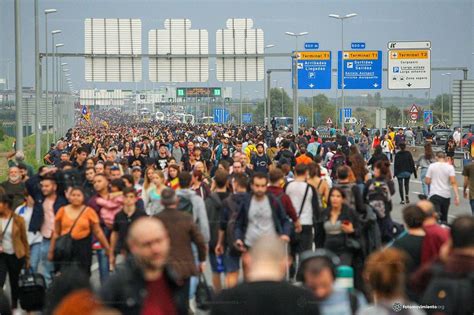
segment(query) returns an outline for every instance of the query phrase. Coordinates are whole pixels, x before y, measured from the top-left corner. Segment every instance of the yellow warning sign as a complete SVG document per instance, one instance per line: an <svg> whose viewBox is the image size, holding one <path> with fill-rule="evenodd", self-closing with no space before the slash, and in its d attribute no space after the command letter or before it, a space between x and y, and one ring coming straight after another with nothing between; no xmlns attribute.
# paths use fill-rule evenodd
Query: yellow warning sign
<svg viewBox="0 0 474 315"><path fill-rule="evenodd" d="M428 59L430 51L431 50L428 49L424 50L391 50L389 51L390 57L390 59Z"/></svg>
<svg viewBox="0 0 474 315"><path fill-rule="evenodd" d="M344 51L343 55L343 59L356 60L377 60L379 52L377 51Z"/></svg>
<svg viewBox="0 0 474 315"><path fill-rule="evenodd" d="M330 51L318 51L316 52L299 52L297 53L298 57L298 60L330 60Z"/></svg>

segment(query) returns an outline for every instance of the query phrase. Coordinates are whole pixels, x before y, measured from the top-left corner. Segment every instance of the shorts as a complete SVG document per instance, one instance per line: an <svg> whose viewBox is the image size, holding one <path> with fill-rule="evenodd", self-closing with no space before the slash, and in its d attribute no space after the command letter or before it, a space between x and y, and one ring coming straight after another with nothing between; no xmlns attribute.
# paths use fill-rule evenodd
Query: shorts
<svg viewBox="0 0 474 315"><path fill-rule="evenodd" d="M226 252L223 256L224 269L223 273L237 272L240 268L240 256L237 256L231 255ZM211 265L211 269L213 273L219 273L217 270L217 258L214 252L209 252L209 260Z"/></svg>

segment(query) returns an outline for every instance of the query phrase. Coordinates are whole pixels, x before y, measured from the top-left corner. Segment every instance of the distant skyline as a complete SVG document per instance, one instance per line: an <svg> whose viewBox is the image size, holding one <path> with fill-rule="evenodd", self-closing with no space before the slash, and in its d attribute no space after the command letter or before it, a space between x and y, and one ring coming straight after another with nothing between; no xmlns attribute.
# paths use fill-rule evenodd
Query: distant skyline
<svg viewBox="0 0 474 315"><path fill-rule="evenodd" d="M340 22L327 17L330 13L343 14L356 12L358 16L345 22L345 49L349 48L351 42L365 42L368 50L380 50L384 52L383 63L385 68L387 42L394 40L430 40L432 44L432 67L469 67L469 79L474 78L474 5L472 0L392 0L332 0L284 0L245 0L241 1L217 0L194 1L188 0L167 0L163 1L141 0L80 0L40 1L40 48L44 53L44 9L56 8L59 12L48 16L48 30L61 29L63 34L57 36L57 41L65 44L63 52L84 52L84 18L140 18L142 22L142 52L148 52L148 32L152 29L162 29L165 18L187 18L191 20L193 28L207 29L209 33L209 52L215 53L215 34L217 29L225 28L226 19L234 17L253 18L255 28L262 28L265 33L265 44L276 45L268 52L290 52L295 46L294 39L284 35L285 31L299 32L306 31L310 34L299 40L301 50L305 41L319 42L321 50L333 50L332 68L337 68L336 52L341 47ZM0 78L6 77L7 64L9 64L10 85L14 86L14 28L13 1L0 0ZM34 29L33 0L21 1L23 82L23 86L34 86ZM125 89L139 89L166 86L159 83L154 84L148 80L137 83L98 83L86 82L84 78L84 58L69 58L62 61L68 63L74 88ZM441 76L441 71L433 71L431 96L448 91L449 79L462 79L462 71L450 71L452 76ZM263 82L242 83L243 91L251 97L263 96ZM291 79L289 73L272 75L272 85L282 86L291 94ZM290 58L267 58L265 68L289 68L292 64ZM239 83L219 83L215 77L215 72L211 72L209 84L213 86L229 86L233 88L234 97L238 97ZM331 90L315 90L314 94L323 93L330 97L336 97L336 81L334 76ZM386 77L384 73L382 96L401 96L403 91L391 91L386 89ZM364 90L346 90L347 95L357 95L377 92ZM406 96L409 92L416 97L424 97L426 90L403 92ZM143 78L148 79L148 61L143 58ZM300 91L299 96L311 96L312 91ZM209 66L215 69L215 61L211 58ZM189 86L207 86L207 82L202 84L189 84Z"/></svg>

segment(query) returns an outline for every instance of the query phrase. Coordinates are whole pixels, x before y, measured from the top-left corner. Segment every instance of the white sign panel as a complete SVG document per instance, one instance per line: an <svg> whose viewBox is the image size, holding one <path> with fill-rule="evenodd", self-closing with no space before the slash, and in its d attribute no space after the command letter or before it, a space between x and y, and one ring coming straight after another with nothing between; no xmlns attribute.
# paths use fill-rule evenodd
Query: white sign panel
<svg viewBox="0 0 474 315"><path fill-rule="evenodd" d="M139 82L142 78L142 62L141 57L120 57L116 55L141 55L142 51L141 24L141 19L103 19L89 18L85 20L85 54L115 55L112 57L85 57L85 77L86 81L101 82Z"/></svg>
<svg viewBox="0 0 474 315"><path fill-rule="evenodd" d="M429 41L392 41L387 44L389 50L390 49L430 49L431 47L431 42Z"/></svg>
<svg viewBox="0 0 474 315"><path fill-rule="evenodd" d="M216 58L216 72L217 80L231 82L254 81L260 81L264 79L264 33L262 29L253 29L253 20L247 18L243 19L231 18L226 21L227 29L219 29L216 33L216 53L232 55L238 54L247 55L257 55L262 54L262 57L258 56L240 57Z"/></svg>
<svg viewBox="0 0 474 315"><path fill-rule="evenodd" d="M150 30L148 38L149 40L149 54L168 55L185 55L190 54L195 55L208 54L208 31L203 29L191 29L191 21L188 19L166 19L164 24L165 29ZM209 61L207 57L179 57L171 58L163 57L155 58L149 57L149 77L152 82L208 82L208 75Z"/></svg>
<svg viewBox="0 0 474 315"><path fill-rule="evenodd" d="M394 50L389 50L388 55L388 89L429 89L431 86L431 51L428 49L396 49Z"/></svg>

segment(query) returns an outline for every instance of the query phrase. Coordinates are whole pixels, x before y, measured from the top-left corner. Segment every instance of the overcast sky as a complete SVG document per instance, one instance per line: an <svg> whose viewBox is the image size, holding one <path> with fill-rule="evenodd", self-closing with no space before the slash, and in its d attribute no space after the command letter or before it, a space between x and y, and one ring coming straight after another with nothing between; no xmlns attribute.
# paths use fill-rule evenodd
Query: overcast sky
<svg viewBox="0 0 474 315"><path fill-rule="evenodd" d="M217 29L224 28L227 18L253 18L255 27L265 30L265 44L277 45L270 52L289 52L295 47L294 39L284 35L284 31L309 32L304 41L320 42L320 50L339 50L341 45L340 22L327 17L329 13L344 14L355 12L358 16L347 21L345 29L346 46L353 41L365 42L368 49L380 50L384 52L383 62L385 67L387 42L393 40L430 40L432 44L432 67L468 66L470 71L469 78L474 78L474 22L474 0L296 0L196 0L192 1L180 0L157 1L153 0L74 0L46 1L40 0L40 26L41 51L44 51L44 9L55 8L59 12L48 17L48 30L59 29L63 30L57 41L65 44L64 52L84 52L84 18L138 18L142 20L142 52L148 52L147 39L149 30L163 27L165 18L189 18L193 28L207 29L209 33L209 52L215 53L215 34ZM34 86L34 29L33 0L21 0L23 86ZM6 77L8 60L14 61L14 19L13 0L0 0L0 77ZM75 89L88 88L134 88L136 84L100 83L86 82L84 78L84 60L80 58L67 59ZM439 71L432 71L432 96L448 89L448 78ZM290 58L266 58L266 68L290 68ZM263 82L243 84L243 90L253 96L263 93ZM290 90L290 74L276 74L272 83ZM396 92L385 90L386 79L384 74L382 95L401 95L401 91ZM450 71L453 79L462 79L462 71ZM238 96L238 85L224 82L223 86L234 87L234 96ZM143 77L148 78L147 60L143 60ZM211 73L210 86L222 85L215 80L215 73ZM329 96L334 96L336 83L334 79L332 91L322 90ZM350 95L360 95L368 92L364 90L346 92ZM11 82L14 77L14 62L9 67ZM416 91L414 95L422 96L427 91ZM143 81L136 86L142 90L145 85ZM311 95L311 92L301 91L300 95ZM214 60L210 59L210 67L214 68ZM336 67L336 61L333 53L333 67ZM147 81L146 86L151 89L152 83Z"/></svg>

